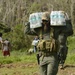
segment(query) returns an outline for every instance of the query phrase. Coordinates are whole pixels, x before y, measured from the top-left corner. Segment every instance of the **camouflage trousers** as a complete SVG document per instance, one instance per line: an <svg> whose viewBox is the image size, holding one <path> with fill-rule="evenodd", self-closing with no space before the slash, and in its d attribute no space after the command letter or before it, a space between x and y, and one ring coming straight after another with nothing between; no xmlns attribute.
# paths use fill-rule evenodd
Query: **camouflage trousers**
<svg viewBox="0 0 75 75"><path fill-rule="evenodd" d="M59 64L57 55L56 54L54 55L50 55L52 56L45 57L42 59L40 59L40 71L41 75L57 75L58 69Z"/></svg>
<svg viewBox="0 0 75 75"><path fill-rule="evenodd" d="M64 64L67 56L68 50L68 48L65 44L64 46L60 46L58 55L59 57L60 64Z"/></svg>

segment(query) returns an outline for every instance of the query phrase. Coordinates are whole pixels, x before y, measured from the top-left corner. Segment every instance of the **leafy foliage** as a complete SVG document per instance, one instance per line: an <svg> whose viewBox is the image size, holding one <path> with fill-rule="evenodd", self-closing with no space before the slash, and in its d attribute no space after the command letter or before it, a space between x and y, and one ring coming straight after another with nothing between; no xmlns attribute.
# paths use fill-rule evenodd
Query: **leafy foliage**
<svg viewBox="0 0 75 75"><path fill-rule="evenodd" d="M75 39L75 36L71 37L73 36L69 37L68 38L68 46L70 51L74 50L75 48L75 41L74 43Z"/></svg>
<svg viewBox="0 0 75 75"><path fill-rule="evenodd" d="M22 25L16 25L14 28L14 30L8 33L3 34L3 38L5 38L3 39L8 38L10 41L13 49L20 50L21 49L30 47L31 43L31 42L28 36L25 35L22 27L24 26Z"/></svg>
<svg viewBox="0 0 75 75"><path fill-rule="evenodd" d="M62 10L66 11L69 15L70 18L72 18L73 26L74 31L75 29L74 30L75 26L75 0L45 0L47 1L43 0L0 0L0 23L1 23L10 27L12 30L11 32L5 33L3 34L3 38L9 38L10 42L11 40L12 46L14 49L19 49L17 50L24 48L30 47L31 41L30 42L31 37L26 35L24 35L24 26L25 24L28 20L29 15L34 12L46 11L50 11L49 12L53 10Z"/></svg>
<svg viewBox="0 0 75 75"><path fill-rule="evenodd" d="M70 9L71 3L74 3L74 0L71 2L71 0L45 0L47 1L43 0L20 0L22 1L18 0L0 0L0 22L6 24L11 27L13 27L15 25L21 24L25 24L25 23L28 19L30 13L42 11L46 11L57 10L62 10L66 11L70 16L71 14L71 7Z"/></svg>
<svg viewBox="0 0 75 75"><path fill-rule="evenodd" d="M33 62L37 62L35 54L29 55L26 54L25 51L22 51L18 50L20 51L13 50L15 51L11 51L10 54L11 54L10 57L3 57L3 55L2 55L0 50L0 63L3 64L7 64L17 62L26 62L24 63Z"/></svg>

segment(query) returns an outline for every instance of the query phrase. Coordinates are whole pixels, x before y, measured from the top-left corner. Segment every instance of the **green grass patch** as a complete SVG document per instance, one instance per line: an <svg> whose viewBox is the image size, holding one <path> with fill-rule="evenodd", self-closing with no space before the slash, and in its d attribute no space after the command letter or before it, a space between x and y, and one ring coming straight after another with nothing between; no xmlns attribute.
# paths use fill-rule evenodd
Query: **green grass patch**
<svg viewBox="0 0 75 75"><path fill-rule="evenodd" d="M10 57L3 57L2 52L1 50L0 53L0 63L5 64L7 64L17 62L22 62L29 63L33 63L37 62L36 58L36 54L28 55L26 51L27 50L22 49L24 50L14 50L10 52ZM75 64L75 36L71 37L69 37L68 40L68 55L67 56L66 63Z"/></svg>
<svg viewBox="0 0 75 75"><path fill-rule="evenodd" d="M74 50L75 48L75 36L72 37L72 36L68 38L68 46L69 50Z"/></svg>
<svg viewBox="0 0 75 75"><path fill-rule="evenodd" d="M75 36L70 36L72 37L68 37L68 52L66 62L66 64L75 64Z"/></svg>
<svg viewBox="0 0 75 75"><path fill-rule="evenodd" d="M71 53L68 53L66 61L66 64L75 64L75 54Z"/></svg>
<svg viewBox="0 0 75 75"><path fill-rule="evenodd" d="M7 64L17 62L27 62L25 63L32 62L36 62L37 61L36 58L36 54L28 55L23 51L24 52L16 51L11 51L11 55L6 57L3 57L1 50L0 53L0 63L3 64Z"/></svg>

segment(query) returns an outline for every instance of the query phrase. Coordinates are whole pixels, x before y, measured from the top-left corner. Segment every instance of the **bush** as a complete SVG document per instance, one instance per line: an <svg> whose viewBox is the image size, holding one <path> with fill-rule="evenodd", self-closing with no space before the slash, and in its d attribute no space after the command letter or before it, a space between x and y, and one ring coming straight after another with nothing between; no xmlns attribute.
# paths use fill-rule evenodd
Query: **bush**
<svg viewBox="0 0 75 75"><path fill-rule="evenodd" d="M75 36L71 37L73 36L69 37L68 38L68 46L70 51L74 50L75 48Z"/></svg>
<svg viewBox="0 0 75 75"><path fill-rule="evenodd" d="M3 36L3 38L8 38L10 40L12 47L12 49L19 50L25 48L25 49L29 47L30 47L31 43L31 41L28 36L24 34L23 25L17 25L12 29L14 30L8 33L4 33Z"/></svg>

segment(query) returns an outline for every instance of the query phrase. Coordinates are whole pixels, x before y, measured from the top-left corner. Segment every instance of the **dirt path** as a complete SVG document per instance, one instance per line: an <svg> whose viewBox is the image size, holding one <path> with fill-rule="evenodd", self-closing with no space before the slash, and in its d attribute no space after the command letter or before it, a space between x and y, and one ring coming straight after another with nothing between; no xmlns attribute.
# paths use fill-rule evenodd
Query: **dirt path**
<svg viewBox="0 0 75 75"><path fill-rule="evenodd" d="M27 63L27 64L26 63L11 63L11 64L4 64L4 65L0 64L0 75L30 75L28 72L25 72L25 71L28 71L26 70L27 67L28 69L34 68L34 69L39 66L36 63ZM75 66L69 64L69 65L65 65L64 69L61 70L60 68L57 75L75 75ZM33 72L31 70L28 70L31 71L32 73L31 75L39 75L39 71L37 71L37 68L35 72L34 71ZM9 72L13 72L9 74ZM4 73L4 70L5 70L5 73ZM24 72L24 73L21 73L21 72ZM17 70L15 71L15 70ZM25 70L23 71L23 70ZM6 72L6 71L8 71ZM11 71L10 71L11 70Z"/></svg>
<svg viewBox="0 0 75 75"><path fill-rule="evenodd" d="M75 66L73 65L68 64L70 65L66 65L65 64L64 69L60 70L62 69L59 69L58 74L59 75L75 75Z"/></svg>

